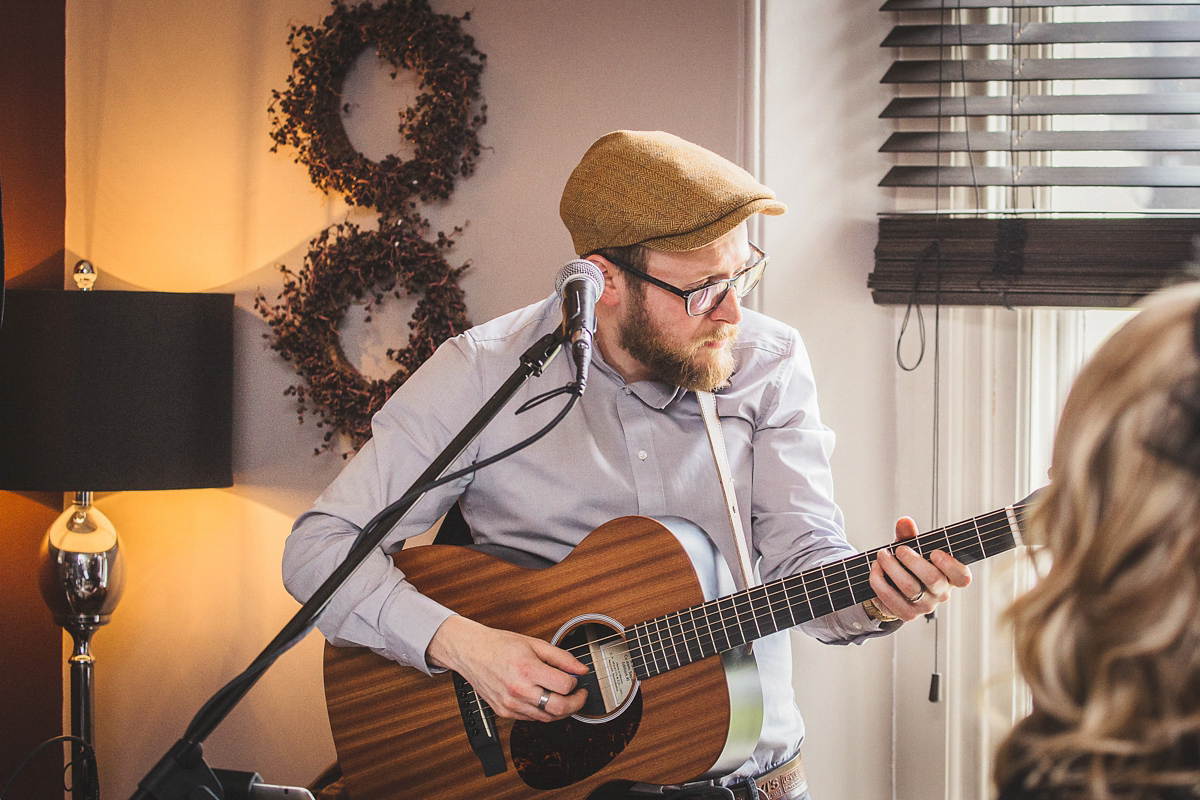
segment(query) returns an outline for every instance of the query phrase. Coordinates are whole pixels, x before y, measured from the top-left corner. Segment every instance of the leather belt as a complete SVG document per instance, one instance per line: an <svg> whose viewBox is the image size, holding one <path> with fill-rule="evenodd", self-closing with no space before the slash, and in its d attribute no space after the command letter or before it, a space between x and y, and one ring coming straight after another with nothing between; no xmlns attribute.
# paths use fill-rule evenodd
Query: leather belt
<svg viewBox="0 0 1200 800"><path fill-rule="evenodd" d="M794 800L807 792L807 783L802 764L801 756L798 752L794 758L754 780L756 791L752 790L748 781L728 787L737 800Z"/></svg>

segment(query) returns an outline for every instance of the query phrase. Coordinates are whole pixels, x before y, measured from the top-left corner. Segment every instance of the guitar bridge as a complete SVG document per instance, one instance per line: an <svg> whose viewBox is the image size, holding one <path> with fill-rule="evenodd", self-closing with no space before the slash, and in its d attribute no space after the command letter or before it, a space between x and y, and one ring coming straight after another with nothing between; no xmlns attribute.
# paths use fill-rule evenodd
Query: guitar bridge
<svg viewBox="0 0 1200 800"><path fill-rule="evenodd" d="M455 672L451 672L460 711L469 743L481 762L485 776L489 777L507 771L507 765L496 725L494 712L463 677Z"/></svg>

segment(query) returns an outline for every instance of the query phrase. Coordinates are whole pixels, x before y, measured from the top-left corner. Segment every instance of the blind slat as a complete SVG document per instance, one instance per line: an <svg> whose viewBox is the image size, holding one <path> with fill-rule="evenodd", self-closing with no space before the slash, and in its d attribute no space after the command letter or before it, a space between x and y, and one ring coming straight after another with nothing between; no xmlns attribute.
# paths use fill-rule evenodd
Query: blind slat
<svg viewBox="0 0 1200 800"><path fill-rule="evenodd" d="M1010 24L918 25L897 25L882 42L883 47L932 47L962 45L971 46L1014 44L1021 45L1100 43L1123 42L1190 42L1200 40L1200 23L1185 21L1123 21L1119 22L1071 23L1034 22Z"/></svg>
<svg viewBox="0 0 1200 800"><path fill-rule="evenodd" d="M952 132L894 132L879 150L882 152L909 152L913 153L958 152L1014 151L1019 152L1086 151L1186 151L1200 150L1200 129L1183 130L1071 131L1018 131L1011 133L1006 131Z"/></svg>
<svg viewBox="0 0 1200 800"><path fill-rule="evenodd" d="M1036 8L1098 6L1187 6L1200 5L1196 0L886 0L881 7L880 11L910 11L952 9L1015 8Z"/></svg>
<svg viewBox="0 0 1200 800"><path fill-rule="evenodd" d="M891 168L879 185L886 187L1007 186L1034 187L1040 186L1145 187L1200 187L1200 167L1192 166L1098 167L973 167L896 166Z"/></svg>
<svg viewBox="0 0 1200 800"><path fill-rule="evenodd" d="M939 117L1016 116L1105 114L1119 115L1144 114L1178 115L1200 113L1200 94L1181 94L1052 95L945 97L906 97L894 98L881 113L881 118L935 118Z"/></svg>
<svg viewBox="0 0 1200 800"><path fill-rule="evenodd" d="M880 82L887 84L920 83L940 83L1006 81L1117 79L1183 79L1200 78L1200 57L1126 57L1122 58L1056 59L932 60L904 60L894 62Z"/></svg>

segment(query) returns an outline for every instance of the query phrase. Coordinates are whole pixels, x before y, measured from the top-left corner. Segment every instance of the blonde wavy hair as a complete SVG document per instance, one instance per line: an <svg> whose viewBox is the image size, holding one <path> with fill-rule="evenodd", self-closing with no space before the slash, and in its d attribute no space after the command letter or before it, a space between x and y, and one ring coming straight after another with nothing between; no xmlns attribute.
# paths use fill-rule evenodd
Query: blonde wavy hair
<svg viewBox="0 0 1200 800"><path fill-rule="evenodd" d="M1071 389L1055 438L1051 483L1029 519L1029 538L1048 549L1053 563L1037 585L1009 608L1019 668L1032 690L1034 712L1018 724L1000 746L994 777L998 786L1074 798L1159 797L1170 788L1200 785L1200 463L1185 465L1179 455L1179 430L1194 438L1195 408L1189 413L1186 400L1200 398L1200 362L1192 336L1200 300L1200 285L1190 284L1158 293L1091 358Z"/></svg>

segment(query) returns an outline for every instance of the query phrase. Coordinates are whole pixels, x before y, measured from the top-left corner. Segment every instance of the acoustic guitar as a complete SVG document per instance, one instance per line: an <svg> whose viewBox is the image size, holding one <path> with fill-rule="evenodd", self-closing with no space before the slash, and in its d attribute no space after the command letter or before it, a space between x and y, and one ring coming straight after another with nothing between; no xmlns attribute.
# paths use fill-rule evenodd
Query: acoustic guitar
<svg viewBox="0 0 1200 800"><path fill-rule="evenodd" d="M577 715L551 724L499 719L460 675L449 672L430 677L361 648L325 647L326 703L338 757L350 796L357 800L394 800L400 798L598 800L610 790L640 784L671 785L728 774L747 760L756 745L762 721L761 687L749 644L754 640L874 597L867 577L880 548L738 592L718 551L701 528L683 519L618 518L594 530L559 564L533 570L466 547L434 545L401 550L393 561L423 594L477 622L543 639L568 650L589 666L587 704ZM1018 545L1027 500L905 541L924 556L940 548L967 564L1007 551Z"/></svg>

